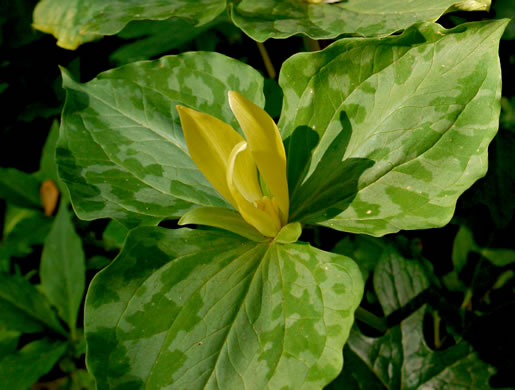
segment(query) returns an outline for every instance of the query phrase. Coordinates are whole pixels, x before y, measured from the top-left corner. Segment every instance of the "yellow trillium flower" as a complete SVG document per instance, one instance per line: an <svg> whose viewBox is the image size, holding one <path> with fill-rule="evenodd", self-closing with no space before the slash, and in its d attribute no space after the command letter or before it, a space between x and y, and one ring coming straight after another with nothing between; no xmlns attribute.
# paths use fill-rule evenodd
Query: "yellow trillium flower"
<svg viewBox="0 0 515 390"><path fill-rule="evenodd" d="M179 105L177 107L187 146L191 157L200 170L217 191L239 212L244 220L266 237L275 237L288 220L289 198L286 174L286 157L283 143L277 127L272 118L262 109L237 92L229 91L229 104L245 136L246 140L228 124L210 115ZM257 172L266 185L264 195Z"/></svg>

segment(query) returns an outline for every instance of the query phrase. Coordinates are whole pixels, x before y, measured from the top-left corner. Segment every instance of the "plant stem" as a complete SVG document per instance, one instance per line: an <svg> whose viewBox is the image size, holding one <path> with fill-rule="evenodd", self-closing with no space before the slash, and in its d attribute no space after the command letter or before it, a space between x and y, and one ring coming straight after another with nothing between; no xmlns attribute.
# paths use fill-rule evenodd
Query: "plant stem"
<svg viewBox="0 0 515 390"><path fill-rule="evenodd" d="M433 315L434 336L434 345L436 350L438 350L441 348L440 329L440 325L441 319L437 311L435 311Z"/></svg>
<svg viewBox="0 0 515 390"><path fill-rule="evenodd" d="M256 42L260 53L262 57L263 61L269 77L273 79L277 78L276 77L276 72L272 62L265 47L263 43L259 42Z"/></svg>
<svg viewBox="0 0 515 390"><path fill-rule="evenodd" d="M318 40L315 40L311 38L304 36L303 39L303 41L306 51L311 51L309 52L316 51L320 51L321 49L320 45Z"/></svg>
<svg viewBox="0 0 515 390"><path fill-rule="evenodd" d="M377 316L366 310L361 307L358 307L355 313L355 317L373 328L383 333L387 331L387 325L385 319Z"/></svg>

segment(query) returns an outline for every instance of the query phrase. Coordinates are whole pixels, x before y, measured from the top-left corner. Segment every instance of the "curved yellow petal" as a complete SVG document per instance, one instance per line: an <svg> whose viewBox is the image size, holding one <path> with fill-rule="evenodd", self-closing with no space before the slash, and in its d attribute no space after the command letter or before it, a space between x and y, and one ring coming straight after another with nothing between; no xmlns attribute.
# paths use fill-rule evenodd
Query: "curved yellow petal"
<svg viewBox="0 0 515 390"><path fill-rule="evenodd" d="M236 207L245 220L262 234L268 237L275 237L282 226L276 205L274 209L274 204L273 200L263 197L257 181L257 176L249 177L249 164L254 165L251 154L247 148L247 143L244 140L234 147L229 158L229 163L226 177L227 185L236 204ZM255 184L258 185L258 192L251 190Z"/></svg>
<svg viewBox="0 0 515 390"><path fill-rule="evenodd" d="M222 121L208 114L202 113L183 106L176 106L180 119L186 142L191 158L200 170L217 191L236 208L236 203L227 187L226 174L229 161L229 157L235 145L244 141L241 135L229 125Z"/></svg>
<svg viewBox="0 0 515 390"><path fill-rule="evenodd" d="M283 143L278 129L272 118L262 109L237 92L229 91L229 104L240 125L247 140L248 146L257 166L267 185L271 193L276 199L280 213L280 217L282 224L286 224L288 219L289 203L289 198L286 171L286 157Z"/></svg>

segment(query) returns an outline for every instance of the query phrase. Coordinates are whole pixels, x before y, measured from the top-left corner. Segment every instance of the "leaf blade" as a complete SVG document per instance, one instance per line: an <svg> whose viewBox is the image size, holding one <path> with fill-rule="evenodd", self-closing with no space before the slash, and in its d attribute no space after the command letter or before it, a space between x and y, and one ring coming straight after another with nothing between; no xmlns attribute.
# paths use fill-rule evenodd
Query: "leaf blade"
<svg viewBox="0 0 515 390"><path fill-rule="evenodd" d="M88 366L97 378L99 390L131 384L135 388L157 389L164 387L198 389L209 387L227 389L280 387L285 385L305 389L319 389L341 370L341 348L349 332L354 310L360 301L363 287L359 269L350 259L298 244L276 245L253 243L229 234L181 229L172 232L156 228L139 228L132 231L119 258L96 278L87 298L86 319L86 335L89 351ZM137 253L143 244L147 249L154 247L151 255L139 259ZM139 346L142 342L147 346L143 356ZM271 343L282 344L284 348L271 348ZM149 312L138 312L133 311L137 307L144 308ZM187 243L185 248L177 245L177 240ZM152 304L152 296L162 296ZM328 304L322 309L321 297ZM132 269L137 263L139 267L136 274Z"/></svg>

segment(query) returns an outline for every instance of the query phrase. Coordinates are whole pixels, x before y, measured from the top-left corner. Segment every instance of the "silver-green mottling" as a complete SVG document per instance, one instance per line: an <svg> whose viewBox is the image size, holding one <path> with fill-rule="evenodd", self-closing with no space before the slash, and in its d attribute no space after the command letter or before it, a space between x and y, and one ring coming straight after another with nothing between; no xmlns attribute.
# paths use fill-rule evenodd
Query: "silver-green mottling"
<svg viewBox="0 0 515 390"><path fill-rule="evenodd" d="M164 20L173 17L181 18L195 25L207 24L226 9L226 0L148 0L144 2L133 0L41 0L34 9L33 24L34 28L52 34L58 39L57 44L66 49L75 49L81 44L100 38L105 35L112 35L121 31L125 25L131 21L144 20Z"/></svg>
<svg viewBox="0 0 515 390"><path fill-rule="evenodd" d="M465 1L449 0L434 0L430 2L423 0L348 0L330 4L311 4L303 0L234 0L231 8L232 19L242 30L255 40L262 42L270 38L285 38L297 34L303 34L314 39L328 39L335 38L341 35L353 35L370 37L375 36L385 36L397 31L404 29L416 22L435 21L446 12L457 10L489 10L491 0L469 0Z"/></svg>
<svg viewBox="0 0 515 390"><path fill-rule="evenodd" d="M410 28L400 35L381 39L342 39L321 52L297 54L285 62L279 76L285 97L279 126L286 141L298 133L301 141L310 137L320 142L314 148L311 160L296 158L301 143L288 152L288 170L291 199L290 218L324 225L340 230L378 236L404 229L420 229L445 225L452 216L458 196L487 172L487 147L497 131L500 107L501 80L498 53L498 42L508 21L499 20L465 24L448 31L436 24L424 23Z"/></svg>
<svg viewBox="0 0 515 390"><path fill-rule="evenodd" d="M223 206L228 205L205 179L189 156L175 106L179 103L215 116L237 127L237 123L228 105L227 94L229 90L239 91L260 106L264 106L263 77L251 67L217 53L197 52L165 57L155 61L140 62L105 72L84 85L74 81L63 71L64 85L67 93L57 149L57 159L60 176L68 187L75 211L80 218L88 220L109 217L119 220L128 226L144 223L151 224L167 218L180 216L196 205L207 206Z"/></svg>
<svg viewBox="0 0 515 390"><path fill-rule="evenodd" d="M350 330L354 312L361 299L363 284L358 266L350 258L321 251L304 244L256 243L228 233L184 229L168 230L160 228L142 227L132 230L119 257L95 278L88 293L86 304L85 325L88 349L87 362L89 370L95 375L99 389L180 389L184 390L207 389L233 390L286 389L320 389L339 373L342 366L341 350Z"/></svg>

